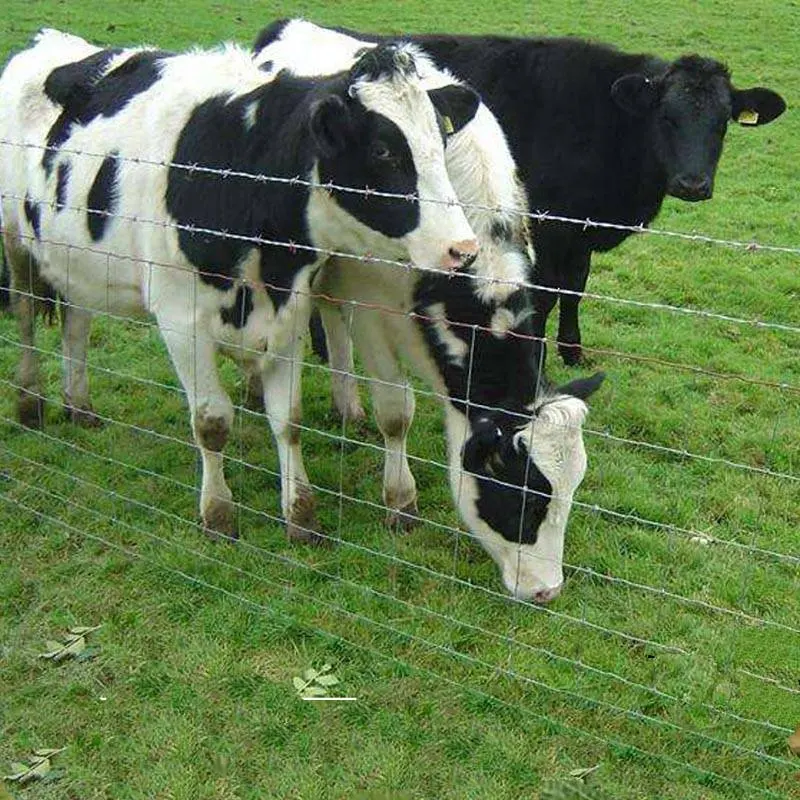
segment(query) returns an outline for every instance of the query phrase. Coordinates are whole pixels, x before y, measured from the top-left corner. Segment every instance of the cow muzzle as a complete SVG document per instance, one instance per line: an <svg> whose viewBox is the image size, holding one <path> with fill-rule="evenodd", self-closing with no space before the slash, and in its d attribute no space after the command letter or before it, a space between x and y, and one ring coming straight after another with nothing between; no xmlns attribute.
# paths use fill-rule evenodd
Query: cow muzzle
<svg viewBox="0 0 800 800"><path fill-rule="evenodd" d="M473 264L479 252L479 245L477 239L469 239L452 243L438 265L448 271L452 271L467 268Z"/></svg>
<svg viewBox="0 0 800 800"><path fill-rule="evenodd" d="M700 175L680 174L673 179L670 183L668 189L670 195L682 200L692 202L702 201L710 199L712 195L712 183L710 178L706 175Z"/></svg>

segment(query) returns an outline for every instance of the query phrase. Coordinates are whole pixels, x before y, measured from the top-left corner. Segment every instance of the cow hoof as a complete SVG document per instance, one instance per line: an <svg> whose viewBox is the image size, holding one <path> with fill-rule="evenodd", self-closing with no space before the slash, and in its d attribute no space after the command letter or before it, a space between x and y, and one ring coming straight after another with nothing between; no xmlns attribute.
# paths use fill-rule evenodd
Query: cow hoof
<svg viewBox="0 0 800 800"><path fill-rule="evenodd" d="M21 424L27 428L36 429L42 429L44 426L44 399L40 396L21 389L19 396L18 403L18 417Z"/></svg>
<svg viewBox="0 0 800 800"><path fill-rule="evenodd" d="M238 534L235 528L235 509L233 501L219 499L211 502L203 513L203 519L204 533L214 541L232 541L238 539Z"/></svg>
<svg viewBox="0 0 800 800"><path fill-rule="evenodd" d="M583 355L582 349L580 344L571 345L561 344L558 347L558 352L566 366L575 366L584 365L587 363Z"/></svg>
<svg viewBox="0 0 800 800"><path fill-rule="evenodd" d="M316 531L319 525L315 520L309 524L302 524L295 522L288 522L286 527L287 535L289 541L317 547L322 546L326 546L330 544L329 540L323 535Z"/></svg>
<svg viewBox="0 0 800 800"><path fill-rule="evenodd" d="M418 510L416 501L414 501L399 509L392 509L387 512L385 524L392 531L402 535L410 532L418 523Z"/></svg>
<svg viewBox="0 0 800 800"><path fill-rule="evenodd" d="M67 421L84 428L99 428L103 426L105 422L96 415L91 407L83 408L78 408L64 405L64 414Z"/></svg>
<svg viewBox="0 0 800 800"><path fill-rule="evenodd" d="M303 488L295 501L286 522L286 530L289 541L316 546L329 544L329 540L318 532L321 527L316 519L314 499L309 489Z"/></svg>

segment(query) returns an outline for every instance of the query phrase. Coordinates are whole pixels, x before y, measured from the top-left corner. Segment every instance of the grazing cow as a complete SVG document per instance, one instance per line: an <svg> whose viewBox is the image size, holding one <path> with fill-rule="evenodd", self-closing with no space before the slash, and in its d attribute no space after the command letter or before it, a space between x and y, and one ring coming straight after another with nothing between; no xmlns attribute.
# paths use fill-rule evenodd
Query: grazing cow
<svg viewBox="0 0 800 800"><path fill-rule="evenodd" d="M146 310L154 315L188 399L194 436L203 459L200 512L207 530L234 535L234 504L224 477L222 452L233 420L233 407L219 380L214 354L220 350L260 373L269 419L278 447L282 481L282 509L290 537L315 541L316 519L298 437L303 336L308 322L311 279L332 250L412 261L421 266L451 270L467 265L477 254L476 238L456 200L444 163L444 119L456 130L474 115L479 100L471 90L451 83L428 91L416 72L423 59L412 45L385 43L355 62L350 69L318 80L258 68L247 51L234 46L177 55L150 49L100 49L76 37L48 29L11 61L0 79L0 175L4 244L10 265L23 346L19 376L21 421L40 424L42 411L33 334L32 280L44 279L66 300L64 328L64 404L75 421L91 420L85 361L91 313L100 310L124 315ZM328 182L401 194L403 198L370 197L327 188ZM443 203L422 205L407 199L417 193L440 198ZM252 175L283 177L286 182L253 179Z"/></svg>
<svg viewBox="0 0 800 800"><path fill-rule="evenodd" d="M732 85L728 69L718 61L690 54L669 62L648 54L628 54L604 45L571 38L516 38L496 36L419 35L404 37L422 46L440 68L447 69L474 87L502 125L527 190L530 209L557 215L629 226L647 225L657 216L666 194L688 201L709 200L728 124L732 119L747 127L765 125L784 113L785 103L779 95L767 88L737 89ZM581 361L578 307L588 276L592 252L611 250L629 236L632 231L544 221L533 230L537 261L533 281L546 288L535 292L537 335L544 336L547 316L559 299L558 289L572 292L560 295L559 352L567 365ZM280 35L282 22L264 30L255 43L256 52ZM377 41L379 37L352 33L359 38Z"/></svg>
<svg viewBox="0 0 800 800"><path fill-rule="evenodd" d="M581 428L587 410L584 401L602 382L602 373L555 389L542 377L543 343L533 337L534 311L528 291L519 287L531 268L525 200L503 132L483 103L471 121L448 139L446 167L481 246L476 261L450 276L414 273L391 267L370 280L371 266L341 258L330 259L313 283L329 339L337 404L346 413L361 412L354 383L346 378L353 370L351 335L369 377L376 419L385 441L383 500L389 510L388 523L410 524L417 512L417 489L406 458L406 440L416 405L400 361L407 363L440 396L444 408L450 482L457 508L468 529L498 563L504 584L514 596L546 603L558 594L563 582L562 563L565 531L573 494L583 477L586 461ZM303 75L325 74L346 68L356 59L366 43L303 21L294 21L282 29L282 38L260 52L256 60ZM451 80L446 74L433 79Z"/></svg>

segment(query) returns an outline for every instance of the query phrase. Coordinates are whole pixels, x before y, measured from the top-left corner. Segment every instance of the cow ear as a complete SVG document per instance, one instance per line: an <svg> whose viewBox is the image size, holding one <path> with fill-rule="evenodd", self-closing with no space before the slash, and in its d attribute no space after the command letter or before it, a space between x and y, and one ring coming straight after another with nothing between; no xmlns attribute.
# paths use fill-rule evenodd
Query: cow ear
<svg viewBox="0 0 800 800"><path fill-rule="evenodd" d="M765 125L778 117L786 110L786 103L780 95L767 88L758 87L745 90L732 90L732 119L745 126Z"/></svg>
<svg viewBox="0 0 800 800"><path fill-rule="evenodd" d="M469 87L454 84L427 91L432 103L444 120L446 134L456 133L471 121L476 114L480 101L479 96Z"/></svg>
<svg viewBox="0 0 800 800"><path fill-rule="evenodd" d="M630 74L617 79L611 87L611 97L618 106L626 112L635 116L643 116L656 107L658 99L658 87L654 81L641 74Z"/></svg>
<svg viewBox="0 0 800 800"><path fill-rule="evenodd" d="M572 381L556 389L557 394L563 394L572 396L582 400L586 400L590 396L600 387L606 377L604 372L598 372L587 378L580 378Z"/></svg>
<svg viewBox="0 0 800 800"><path fill-rule="evenodd" d="M351 123L350 112L342 99L336 95L329 95L314 103L311 109L309 123L312 137L319 153L325 157L331 157L344 150L347 144L351 130Z"/></svg>

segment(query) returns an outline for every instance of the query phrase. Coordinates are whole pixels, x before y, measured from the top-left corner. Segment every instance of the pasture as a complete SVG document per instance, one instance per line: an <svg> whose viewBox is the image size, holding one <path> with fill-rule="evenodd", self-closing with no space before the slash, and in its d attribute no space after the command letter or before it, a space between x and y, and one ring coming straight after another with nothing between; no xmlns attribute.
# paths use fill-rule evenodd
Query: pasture
<svg viewBox="0 0 800 800"><path fill-rule="evenodd" d="M265 22L300 13L318 22L379 31L449 31L586 36L669 57L695 51L728 62L736 84L771 86L788 100L787 114L764 130L730 129L711 202L692 205L668 198L654 229L781 246L795 251L757 250L655 234L634 237L610 254L595 256L581 318L585 350L608 380L592 401L585 439L589 465L567 530L565 591L547 608L507 600L490 557L456 529L439 406L421 391L410 446L424 523L405 538L385 531L380 503L381 441L373 425L343 426L330 411L329 377L310 355L305 374L303 447L310 479L318 489L320 521L337 546L318 550L287 544L280 517L277 458L266 420L239 409L227 469L239 507L240 545L208 542L197 525L198 472L185 403L157 330L146 320L96 320L89 368L96 411L108 421L101 430L82 430L62 422L57 331L39 332L48 401L45 433L22 430L15 421L16 326L0 316L0 756L3 771L37 747L62 747L60 780L9 792L32 798L593 798L597 800L792 797L800 787L785 737L800 723L800 301L800 255L797 7L762 0L521 3L363 2L119 4L7 0L0 24L2 60L45 24L106 44L209 45L225 38L250 43ZM36 656L71 625L99 625L94 659L55 666ZM304 703L293 689L292 677L323 663L331 663L350 702ZM237 404L245 397L242 377L226 364L225 382ZM549 373L556 380L572 377L550 348Z"/></svg>

